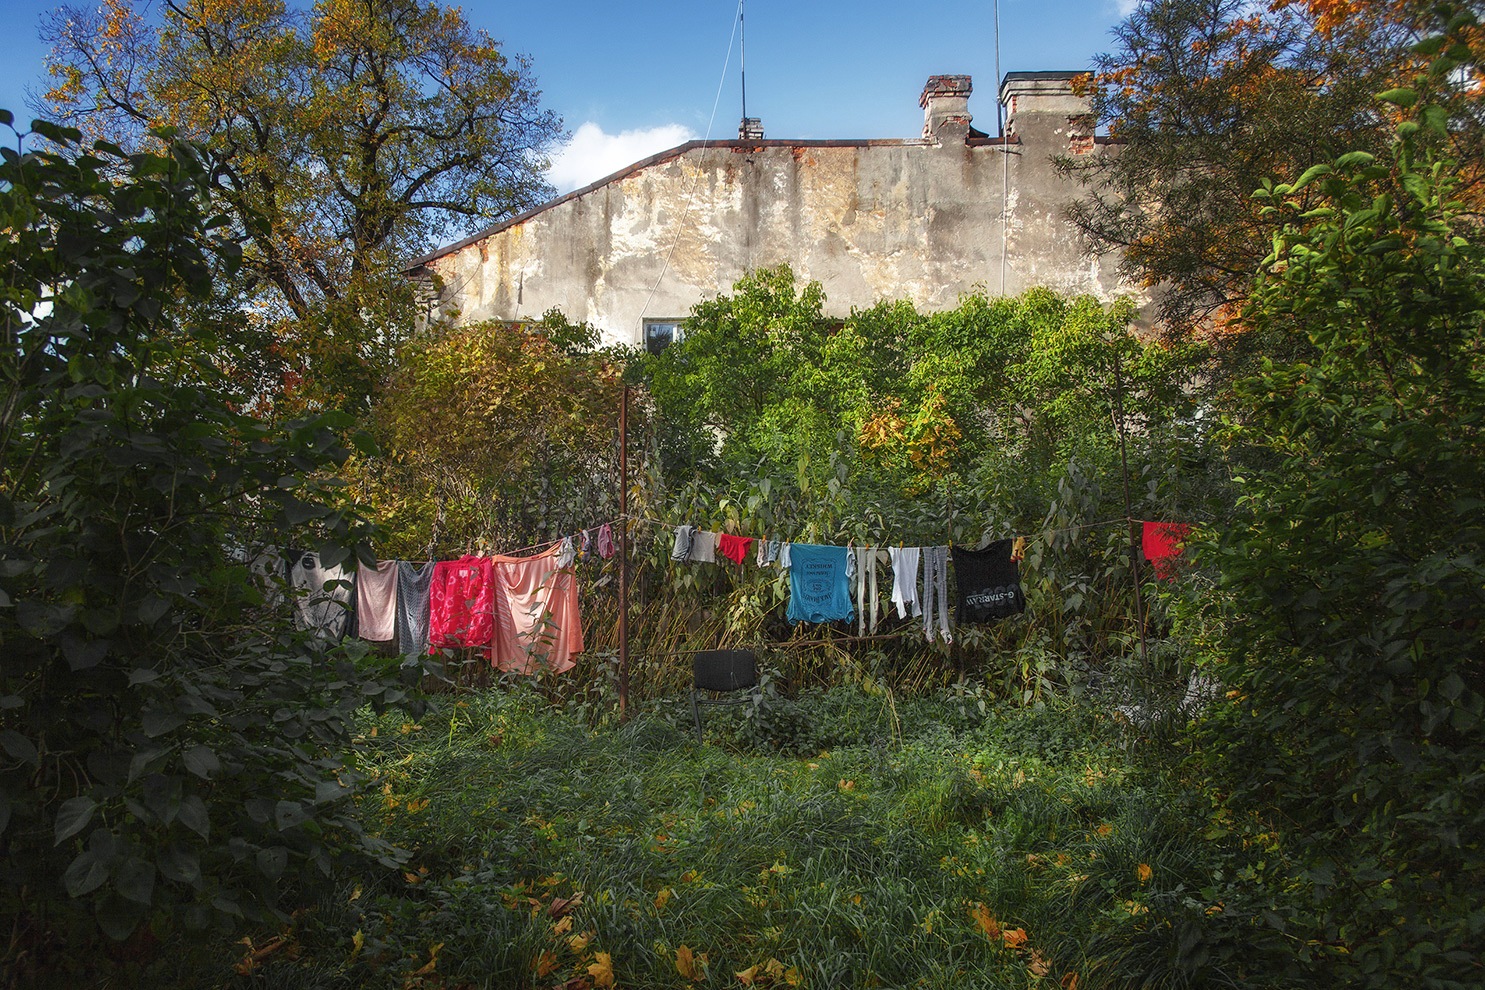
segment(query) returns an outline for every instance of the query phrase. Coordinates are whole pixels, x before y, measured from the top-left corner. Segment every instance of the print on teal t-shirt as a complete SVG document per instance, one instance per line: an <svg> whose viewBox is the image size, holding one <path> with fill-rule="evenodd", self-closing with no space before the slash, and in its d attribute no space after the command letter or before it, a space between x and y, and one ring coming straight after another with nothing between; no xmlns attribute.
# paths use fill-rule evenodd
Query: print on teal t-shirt
<svg viewBox="0 0 1485 990"><path fill-rule="evenodd" d="M787 614L790 622L805 621L819 623L837 620L851 620L855 614L847 577L847 547L793 543L791 551L790 584L791 594Z"/></svg>

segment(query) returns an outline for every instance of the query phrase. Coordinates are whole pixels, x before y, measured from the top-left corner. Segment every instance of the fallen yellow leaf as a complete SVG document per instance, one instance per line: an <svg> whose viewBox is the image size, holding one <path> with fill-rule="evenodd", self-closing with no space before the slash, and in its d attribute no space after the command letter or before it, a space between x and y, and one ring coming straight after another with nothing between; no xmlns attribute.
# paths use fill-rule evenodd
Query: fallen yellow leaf
<svg viewBox="0 0 1485 990"><path fill-rule="evenodd" d="M745 986L752 986L759 967L756 964L743 971L738 971L734 973L737 979Z"/></svg>
<svg viewBox="0 0 1485 990"><path fill-rule="evenodd" d="M539 955L535 965L535 972L538 979L544 978L558 967L559 961L555 953L544 949Z"/></svg>
<svg viewBox="0 0 1485 990"><path fill-rule="evenodd" d="M691 981L699 981L704 977L691 949L684 944L677 948L675 955L675 963L678 973L684 978Z"/></svg>
<svg viewBox="0 0 1485 990"><path fill-rule="evenodd" d="M1074 972L1069 971L1060 979L1060 986L1065 990L1077 990L1079 983L1079 976Z"/></svg>
<svg viewBox="0 0 1485 990"><path fill-rule="evenodd" d="M592 978L596 987L611 988L615 987L615 980L610 953L598 952L595 956L595 962L586 968Z"/></svg>
<svg viewBox="0 0 1485 990"><path fill-rule="evenodd" d="M674 893L671 888L663 888L656 896L654 900L654 906L657 911L662 910Z"/></svg>
<svg viewBox="0 0 1485 990"><path fill-rule="evenodd" d="M994 939L1001 935L1001 928L998 922L993 916L986 905L977 902L970 912L971 917L987 936L987 938Z"/></svg>
<svg viewBox="0 0 1485 990"><path fill-rule="evenodd" d="M1016 928L1002 931L1001 935L1005 945L1010 948L1014 949L1023 945L1027 940L1028 936L1023 928Z"/></svg>
<svg viewBox="0 0 1485 990"><path fill-rule="evenodd" d="M1138 864L1136 872L1139 880L1142 884L1147 882L1151 879L1152 873L1151 867L1145 863Z"/></svg>
<svg viewBox="0 0 1485 990"><path fill-rule="evenodd" d="M1047 975L1050 970L1051 966L1050 962L1037 951L1033 948L1030 952L1030 961L1028 964L1028 968L1032 974L1038 977L1043 977Z"/></svg>
<svg viewBox="0 0 1485 990"><path fill-rule="evenodd" d="M572 916L568 915L557 921L553 926L553 934L557 936L563 935L571 931L573 922Z"/></svg>
<svg viewBox="0 0 1485 990"><path fill-rule="evenodd" d="M433 974L436 970L437 958L439 953L443 947L445 943L437 943L430 947L430 960L420 968L409 975L420 976Z"/></svg>

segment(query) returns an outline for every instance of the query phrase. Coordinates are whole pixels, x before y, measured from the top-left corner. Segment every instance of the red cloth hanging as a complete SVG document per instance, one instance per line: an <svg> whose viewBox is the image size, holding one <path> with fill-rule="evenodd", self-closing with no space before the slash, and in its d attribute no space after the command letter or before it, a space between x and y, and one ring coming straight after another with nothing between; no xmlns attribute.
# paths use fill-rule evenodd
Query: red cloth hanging
<svg viewBox="0 0 1485 990"><path fill-rule="evenodd" d="M717 550L735 563L742 564L752 543L754 538L737 536L729 534L719 534Z"/></svg>
<svg viewBox="0 0 1485 990"><path fill-rule="evenodd" d="M1142 522L1142 552L1150 563L1156 577L1162 580L1174 581L1176 577L1175 559L1182 553L1184 542L1192 528L1188 523Z"/></svg>
<svg viewBox="0 0 1485 990"><path fill-rule="evenodd" d="M489 558L467 555L456 560L435 563L430 589L429 652L434 653L441 648L490 647L495 626L495 610L492 562Z"/></svg>

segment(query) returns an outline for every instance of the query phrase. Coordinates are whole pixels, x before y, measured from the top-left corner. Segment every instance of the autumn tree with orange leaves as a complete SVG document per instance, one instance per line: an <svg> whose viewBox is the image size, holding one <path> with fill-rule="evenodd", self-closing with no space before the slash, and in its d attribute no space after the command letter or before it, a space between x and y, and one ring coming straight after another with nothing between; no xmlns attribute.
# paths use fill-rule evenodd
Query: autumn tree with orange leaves
<svg viewBox="0 0 1485 990"><path fill-rule="evenodd" d="M1293 181L1308 167L1353 150L1379 152L1388 145L1396 120L1375 94L1411 83L1427 61L1415 48L1420 39L1443 28L1452 16L1447 7L1411 0L1144 0L1115 32L1116 49L1095 59L1095 71L1079 80L1118 149L1114 154L1063 160L1061 168L1087 185L1071 217L1099 249L1122 249L1125 274L1161 292L1161 314L1171 331L1182 334L1204 323L1222 327L1247 297L1255 272L1271 247L1271 227L1252 195L1265 180ZM1478 58L1469 57L1448 88L1432 96L1451 107L1457 158L1468 172L1479 163ZM1288 346L1284 341L1265 341L1264 350ZM1471 35L1476 54L1485 47Z"/></svg>
<svg viewBox="0 0 1485 990"><path fill-rule="evenodd" d="M96 10L62 6L44 25L53 87L44 96L51 113L91 134L130 148L150 145L149 128L166 124L205 146L216 190L244 247L243 289L253 324L272 331L270 375L244 387L266 405L362 409L413 323L415 301L400 264L452 235L528 208L550 192L542 176L543 153L560 133L560 120L541 107L529 63L470 25L459 10L423 0L320 0L308 11L279 0L166 0L155 8L130 0L104 0Z"/></svg>

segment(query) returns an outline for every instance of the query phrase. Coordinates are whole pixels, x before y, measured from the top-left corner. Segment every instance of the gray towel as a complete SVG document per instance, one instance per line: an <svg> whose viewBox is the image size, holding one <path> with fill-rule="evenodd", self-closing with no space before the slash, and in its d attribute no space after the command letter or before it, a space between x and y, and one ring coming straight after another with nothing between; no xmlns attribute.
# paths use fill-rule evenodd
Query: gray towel
<svg viewBox="0 0 1485 990"><path fill-rule="evenodd" d="M420 566L407 561L398 561L396 628L399 650L403 655L427 652L428 642L430 602L430 591L435 563L428 561Z"/></svg>

